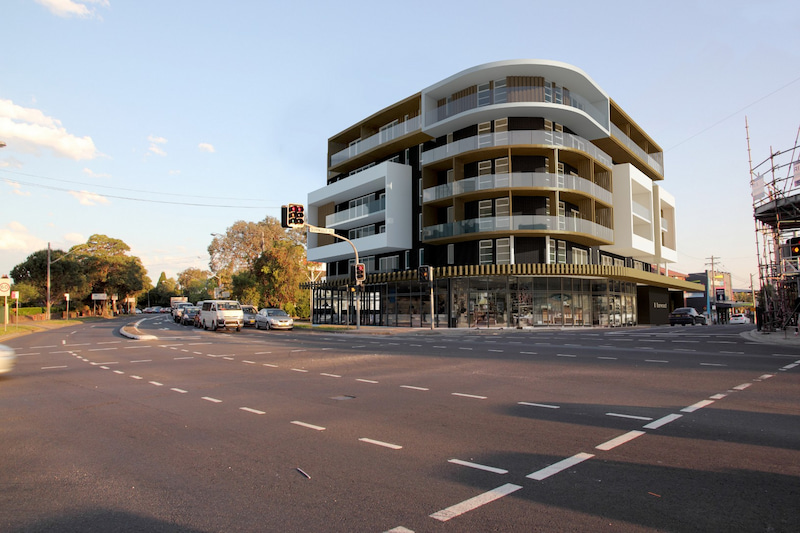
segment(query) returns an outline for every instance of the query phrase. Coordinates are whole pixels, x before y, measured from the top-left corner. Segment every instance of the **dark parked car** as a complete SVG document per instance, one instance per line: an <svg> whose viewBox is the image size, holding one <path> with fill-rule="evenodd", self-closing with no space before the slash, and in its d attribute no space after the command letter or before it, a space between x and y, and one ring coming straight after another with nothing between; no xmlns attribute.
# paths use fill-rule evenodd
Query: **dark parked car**
<svg viewBox="0 0 800 533"><path fill-rule="evenodd" d="M257 307L250 305L241 305L244 317L243 326L256 326L256 316L258 313Z"/></svg>
<svg viewBox="0 0 800 533"><path fill-rule="evenodd" d="M692 307L684 307L680 308L677 308L669 314L669 320L671 327L677 324L686 325L692 325L699 324L706 325L706 318L704 315L700 314Z"/></svg>
<svg viewBox="0 0 800 533"><path fill-rule="evenodd" d="M183 306L182 313L180 319L180 323L183 325L194 325L195 317L200 313L200 308L196 306Z"/></svg>

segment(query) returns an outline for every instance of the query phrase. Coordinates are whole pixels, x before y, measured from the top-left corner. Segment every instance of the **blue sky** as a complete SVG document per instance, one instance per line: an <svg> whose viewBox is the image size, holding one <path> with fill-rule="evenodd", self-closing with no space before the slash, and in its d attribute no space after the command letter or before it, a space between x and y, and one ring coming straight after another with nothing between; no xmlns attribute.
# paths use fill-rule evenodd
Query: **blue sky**
<svg viewBox="0 0 800 533"><path fill-rule="evenodd" d="M0 275L48 243L64 250L98 232L125 241L143 261L154 282L163 271L170 277L189 267L207 268L210 233L221 233L236 221L279 217L281 204L306 201L307 193L325 185L327 139L362 118L462 70L491 61L525 58L556 60L575 65L594 79L665 151L665 180L660 184L677 199L679 262L671 266L681 273L703 271L710 257L732 274L735 288L748 288L757 265L745 125L748 117L753 162L760 163L774 151L793 147L800 124L800 12L795 1L609 1L535 2L502 0L422 2L236 0L224 3L199 0L7 0L0 11L0 139L9 145L0 149Z"/></svg>

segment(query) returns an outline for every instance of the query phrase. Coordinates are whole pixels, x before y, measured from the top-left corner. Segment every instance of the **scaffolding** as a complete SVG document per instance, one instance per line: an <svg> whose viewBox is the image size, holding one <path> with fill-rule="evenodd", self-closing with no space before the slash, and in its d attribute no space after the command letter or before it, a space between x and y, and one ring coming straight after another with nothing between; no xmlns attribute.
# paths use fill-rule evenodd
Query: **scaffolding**
<svg viewBox="0 0 800 533"><path fill-rule="evenodd" d="M800 127L793 147L786 150L773 151L771 146L769 157L754 167L750 150L749 128L746 122L748 152L759 272L760 300L758 307L759 327L764 331L785 330L791 326L797 327L797 315L800 305L798 286L800 282L800 258L791 251L789 243L800 235L800 162L797 157Z"/></svg>

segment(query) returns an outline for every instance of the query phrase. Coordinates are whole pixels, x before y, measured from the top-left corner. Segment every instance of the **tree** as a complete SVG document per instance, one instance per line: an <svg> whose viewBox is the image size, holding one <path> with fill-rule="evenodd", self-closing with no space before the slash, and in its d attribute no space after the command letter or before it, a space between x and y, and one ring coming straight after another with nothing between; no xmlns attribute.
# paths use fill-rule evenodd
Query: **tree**
<svg viewBox="0 0 800 533"><path fill-rule="evenodd" d="M254 265L254 273L256 278L261 286L264 304L271 307L280 307L290 303L295 303L300 300L304 291L300 291L299 284L306 280L305 265L305 249L300 245L284 240L275 243L269 251L261 255Z"/></svg>
<svg viewBox="0 0 800 533"><path fill-rule="evenodd" d="M213 288L209 291L210 284L217 283L211 279L211 272L192 267L178 273L178 285L183 295L188 297L189 301L194 302L200 301L208 298L213 295Z"/></svg>
<svg viewBox="0 0 800 533"><path fill-rule="evenodd" d="M215 236L208 248L208 252L211 258L209 265L212 271L220 277L223 284L227 285L231 283L233 274L252 268L255 262L260 256L268 251L278 242L288 241L294 244L303 244L305 240L305 232L300 229L286 230L280 226L280 221L273 217L267 216L263 221L255 222L237 221L227 229L224 235Z"/></svg>
<svg viewBox="0 0 800 533"><path fill-rule="evenodd" d="M51 295L58 295L68 292L76 298L82 298L87 295L89 291L85 273L75 257L61 250L50 250L50 265ZM47 284L47 248L32 253L21 263L12 268L10 274L15 283L23 283L35 289L36 295L33 300L39 305L46 306Z"/></svg>

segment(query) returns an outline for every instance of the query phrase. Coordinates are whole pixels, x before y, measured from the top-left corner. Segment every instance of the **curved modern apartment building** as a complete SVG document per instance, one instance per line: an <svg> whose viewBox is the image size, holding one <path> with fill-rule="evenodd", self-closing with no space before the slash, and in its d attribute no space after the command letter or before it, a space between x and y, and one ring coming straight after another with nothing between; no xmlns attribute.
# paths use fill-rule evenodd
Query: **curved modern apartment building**
<svg viewBox="0 0 800 533"><path fill-rule="evenodd" d="M350 290L350 268L355 259L351 245L330 235L309 233L308 260L327 263L326 281L310 284L314 323L354 323L355 298L360 298L361 323L392 326L441 327L611 326L666 322L669 308L683 304L683 290L698 291L697 285L662 275L677 258L674 197L659 185L664 178L663 151L587 74L572 65L546 60L509 60L481 65L456 74L362 120L328 139L328 185L308 194L307 215L309 224L330 229L354 242L368 275L362 291ZM433 266L434 284L418 283L417 267Z"/></svg>

